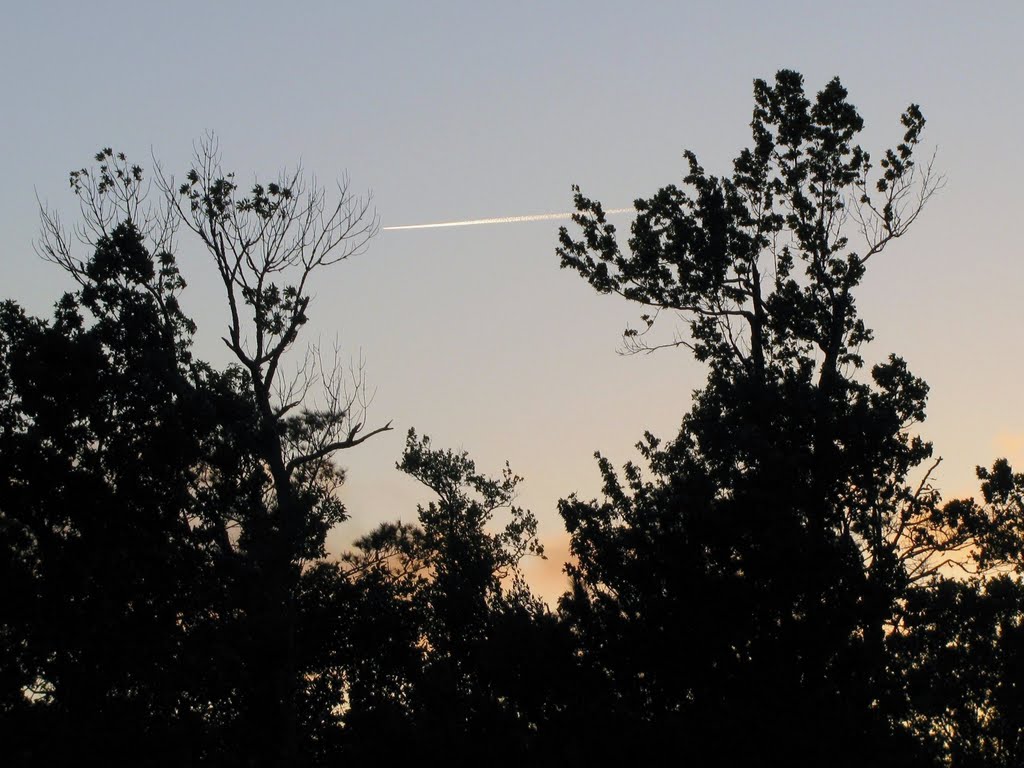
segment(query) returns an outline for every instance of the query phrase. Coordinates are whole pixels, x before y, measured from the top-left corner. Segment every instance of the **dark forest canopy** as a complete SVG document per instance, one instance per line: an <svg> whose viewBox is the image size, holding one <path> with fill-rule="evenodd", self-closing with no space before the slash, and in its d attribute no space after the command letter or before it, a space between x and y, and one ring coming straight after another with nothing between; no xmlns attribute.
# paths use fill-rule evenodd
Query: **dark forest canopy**
<svg viewBox="0 0 1024 768"><path fill-rule="evenodd" d="M681 348L706 364L708 376L674 437L644 435L641 461L617 470L599 454L602 499L565 498L558 507L571 540L570 585L554 611L533 595L519 568L523 557L543 555L534 514L515 505L519 476L482 474L468 455L438 448L411 429L397 469L423 484L426 501L405 520L380 525L338 560L326 557L325 536L350 516L336 493L346 478L338 456L392 426L371 423L361 371L349 376L314 350L294 377L284 362L302 346L312 284L321 271L363 251L378 228L368 201L342 186L336 201L295 173L241 191L207 138L181 181L159 172L151 189L142 169L108 148L70 178L81 207L81 256L56 215L44 209L40 251L76 281L48 319L29 317L14 300L0 303L0 744L7 765L69 764L91 754L116 765L329 765L359 757L377 762L567 764L670 756L695 765L752 765L784 754L790 764L1009 766L1024 760L1024 588L1024 479L1002 459L979 471L982 499L943 501L931 480L934 448L915 433L924 418L928 386L895 354L869 369L863 356L873 337L855 302L867 268L891 256L942 182L920 153L925 119L916 104L905 110L895 145L874 157L856 143L864 123L837 78L812 97L795 72L780 71L772 82L755 80L752 141L725 175L709 175L690 152L683 180L635 202L636 217L622 238L599 204L575 189L575 227L560 232L558 256L596 290L641 305L641 328L624 332L627 349ZM194 326L177 301L186 286L174 259L179 232L205 245L222 281L234 364L218 371L191 354ZM667 342L656 337L663 316L677 317L684 331Z"/></svg>

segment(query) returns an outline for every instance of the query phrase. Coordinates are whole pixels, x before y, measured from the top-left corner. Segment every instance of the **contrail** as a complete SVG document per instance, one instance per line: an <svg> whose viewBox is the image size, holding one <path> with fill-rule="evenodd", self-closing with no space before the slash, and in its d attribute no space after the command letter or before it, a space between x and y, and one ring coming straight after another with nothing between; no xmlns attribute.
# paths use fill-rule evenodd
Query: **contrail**
<svg viewBox="0 0 1024 768"><path fill-rule="evenodd" d="M564 219L570 219L575 213L550 213L544 214L498 217L447 222L393 226L383 227L382 229L391 231L433 228L454 227L494 224L504 224ZM632 208L605 209L605 214L614 214L632 212Z"/></svg>

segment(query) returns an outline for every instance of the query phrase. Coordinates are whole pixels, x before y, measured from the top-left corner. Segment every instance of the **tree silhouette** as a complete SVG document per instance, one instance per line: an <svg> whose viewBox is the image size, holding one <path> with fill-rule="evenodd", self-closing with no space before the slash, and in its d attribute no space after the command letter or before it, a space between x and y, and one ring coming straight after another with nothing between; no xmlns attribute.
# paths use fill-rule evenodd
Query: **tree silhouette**
<svg viewBox="0 0 1024 768"><path fill-rule="evenodd" d="M953 567L909 591L900 607L899 620L888 639L896 672L913 731L939 761L958 766L1016 766L1024 753L1024 700L1021 695L1024 678L1024 586L1020 574L1024 568L1022 530L1024 476L1014 472L1008 461L1000 458L990 469L976 468L981 484L981 500L953 499L941 510L947 524L969 532L972 544L967 558L958 559Z"/></svg>
<svg viewBox="0 0 1024 768"><path fill-rule="evenodd" d="M388 632L388 636L412 639L421 658L411 665L408 651L387 645L381 650L351 654L361 667L353 677L352 710L347 717L357 740L371 753L380 741L360 729L393 728L394 704L405 709L405 754L409 759L507 762L528 754L531 736L547 716L550 667L534 655L540 649L551 650L548 639L558 633L553 618L530 592L518 566L523 557L544 554L536 535L537 518L514 504L520 479L507 466L499 479L481 475L467 454L433 448L430 440L410 430L399 468L431 490L437 499L418 507L417 525L386 523L356 543L358 550L346 557L348 572L377 603L383 593L407 607L404 619L414 622L415 631ZM378 679L389 674L406 681L400 698L394 694L404 686L357 687L368 661ZM396 616L392 610L366 624L389 626ZM492 529L492 520L500 510L507 519L503 527ZM385 706L379 696L392 689L390 706ZM392 664L390 673L382 672L382 662Z"/></svg>
<svg viewBox="0 0 1024 768"><path fill-rule="evenodd" d="M893 665L902 680L901 692L906 698L910 727L938 763L960 766L1017 766L1024 751L1024 702L1020 689L1024 673L1024 589L1019 579L1004 575L985 579L939 579L908 593L901 627L888 639L893 652Z"/></svg>
<svg viewBox="0 0 1024 768"><path fill-rule="evenodd" d="M941 181L915 158L925 118L914 104L902 116L904 139L875 165L855 140L864 123L835 79L811 100L804 94L802 76L783 69L772 83L754 82L753 145L739 154L730 177L709 177L691 152L683 189L672 185L637 203L626 252L599 204L576 192L578 239L561 229L561 264L577 271L600 293L617 293L644 306L643 330L626 329L626 348L635 351L667 346L647 340L661 314L677 314L686 328L666 345L687 347L710 368L707 384L695 397L678 437L665 447L649 434L640 446L648 469L629 464L622 480L604 458L605 501L587 503L572 496L560 508L573 540L572 590L561 603L594 664L606 672L624 713L651 738L669 738L675 727L688 734L692 751L728 760L756 760L767 744L786 744L795 763L835 761L837 745L844 744L842 762L896 761L907 744L888 677L884 637L907 585L935 574L944 562L970 544L970 534L944 517L926 465L933 448L909 431L923 418L927 386L896 356L874 366L865 378L860 350L872 337L856 310L855 293L870 261L907 232Z"/></svg>
<svg viewBox="0 0 1024 768"><path fill-rule="evenodd" d="M107 547L109 578L115 580L121 549L134 546L130 557L145 558L155 570L139 587L163 589L187 602L192 587L209 590L192 609L202 620L167 607L179 634L201 637L203 645L189 651L191 663L208 665L181 678L190 683L204 679L217 689L174 704L176 714L191 709L203 713L201 729L216 735L202 748L219 763L287 765L300 758L298 715L302 693L296 635L303 563L323 557L326 532L346 515L335 491L345 477L330 456L391 427L364 429L368 399L361 367L348 376L312 346L292 376L282 374L308 313L310 281L319 271L363 249L378 227L366 200L352 196L342 184L337 204L297 172L242 195L220 165L215 141L210 136L198 145L194 167L180 186L160 171L155 198L140 168L109 148L96 155L97 166L72 172L70 186L79 199L81 219L73 234L92 251L85 261L75 254L74 239L51 210L42 208L41 254L69 272L82 289L62 302L53 330L28 320L10 307L4 383L10 390L4 438L47 454L50 441L65 447L76 477L85 466L74 451L102 454L98 477L124 496L125 513L159 493L175 498L176 530L151 522L154 551L147 556L147 538L129 536L132 526L112 527L122 536ZM175 236L182 223L208 247L223 281L230 319L226 343L240 364L221 374L193 361L187 347L195 326L181 313L176 297L184 285L174 264ZM53 394L48 416L16 374L61 369L60 354L81 364L60 383L76 390L65 405ZM26 552L34 533L7 522L12 577L29 578L34 567ZM91 433L71 406L79 395L110 407L108 432ZM25 707L15 690L37 682L23 670L29 642L15 632L11 658L21 658L8 689L13 706ZM37 327L82 351L57 350L47 357L16 335ZM5 521L29 514L43 478L10 480L22 494ZM63 705L68 690L85 691L84 685L59 685L50 673L40 676L41 698ZM109 590L137 607L144 598L127 578ZM84 508L64 511L70 531L91 517ZM39 607L61 598L66 585L59 578ZM125 710L142 713L126 696L114 695ZM114 685L111 673L99 672L97 687ZM201 579L188 564L193 559L209 571ZM70 563L66 553L54 557L58 572ZM125 631L124 642L142 642L142 634ZM60 439L39 431L42 427L68 433ZM88 718L81 716L81 732L94 732ZM9 612L29 610L16 599ZM92 315L92 325L81 318L80 306ZM175 692L171 665L166 692ZM183 551L159 556L171 544ZM121 379L100 374L112 367ZM102 604L106 588L95 587Z"/></svg>
<svg viewBox="0 0 1024 768"><path fill-rule="evenodd" d="M211 534L221 514L197 494L204 463L218 441L217 431L230 426L232 410L242 414L233 380L193 361L189 349L193 326L180 312L176 296L184 286L170 252L149 253L143 233L130 220L108 221L95 234L93 256L82 262L67 262L80 288L60 299L51 323L29 318L10 301L0 310L0 538L7 586L0 611L3 630L3 705L10 753L26 761L69 762L84 751L107 755L111 760L171 764L190 761L210 734L203 710L227 696L209 674L217 656L202 638L221 599Z"/></svg>
<svg viewBox="0 0 1024 768"><path fill-rule="evenodd" d="M226 344L247 374L251 399L257 415L253 447L264 469L270 499L263 514L250 520L243 539L247 558L254 566L247 610L251 620L249 719L254 754L274 765L296 760L299 675L296 652L297 600L302 561L321 556L327 531L344 517L344 509L333 493L344 477L330 461L335 452L356 446L390 427L390 423L365 432L367 396L361 371L352 376L351 386L338 366L324 365L317 349L291 378L284 373L284 362L307 318L312 278L321 270L362 251L379 226L367 199L352 195L346 181L338 186L338 199L331 203L325 191L296 171L267 184L255 183L246 195L239 192L232 173L222 171L216 140L208 136L197 148L194 165L180 186L161 173L160 184L182 222L201 240L214 259L223 284L230 314ZM320 385L322 404L312 405L307 396L314 385Z"/></svg>

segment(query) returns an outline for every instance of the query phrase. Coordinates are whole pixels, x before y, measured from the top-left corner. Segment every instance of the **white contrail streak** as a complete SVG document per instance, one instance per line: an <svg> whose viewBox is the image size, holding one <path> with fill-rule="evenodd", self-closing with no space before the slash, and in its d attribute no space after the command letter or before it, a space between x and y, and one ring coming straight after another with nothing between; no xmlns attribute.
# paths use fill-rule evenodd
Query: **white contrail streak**
<svg viewBox="0 0 1024 768"><path fill-rule="evenodd" d="M393 226L384 227L381 229L389 231L468 226L492 224L504 224L565 219L569 219L575 214L571 213L550 213L544 214L498 217L447 222ZM605 214L614 214L632 212L632 208L605 209Z"/></svg>

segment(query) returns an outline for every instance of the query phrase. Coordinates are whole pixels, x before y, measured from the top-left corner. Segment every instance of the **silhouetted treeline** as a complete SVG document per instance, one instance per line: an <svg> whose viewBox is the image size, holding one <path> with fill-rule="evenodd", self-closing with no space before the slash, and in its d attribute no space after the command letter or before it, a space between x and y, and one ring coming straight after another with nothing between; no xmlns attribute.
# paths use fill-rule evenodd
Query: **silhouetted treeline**
<svg viewBox="0 0 1024 768"><path fill-rule="evenodd" d="M292 361L318 272L360 251L378 228L367 202L343 187L337 202L295 173L241 192L207 136L182 182L158 173L153 196L139 168L108 148L70 178L83 213L72 234L45 208L39 249L76 282L47 320L29 316L12 300L0 306L0 749L8 765L339 765L348 762L570 765L664 759L691 765L1016 766L1024 759L1024 478L1002 460L979 472L981 499L943 502L932 482L933 448L913 431L924 419L928 386L896 355L869 366L872 333L858 314L855 295L868 267L908 231L942 181L918 156L924 118L915 104L902 115L902 140L875 160L855 143L863 122L837 79L809 98L797 73L780 71L773 82L755 81L752 141L725 177L709 176L690 152L684 181L638 201L630 233L621 240L599 204L576 190L575 234L563 228L557 253L596 290L642 305L641 326L623 335L627 351L680 346L708 368L675 437L640 441L641 462L618 469L598 454L605 490L596 501L570 496L558 506L572 543L568 590L553 610L533 595L519 568L524 557L543 554L533 514L515 505L519 476L481 474L467 454L443 450L410 429L398 469L422 483L426 500L415 512L398 510L339 559L325 555L326 533L349 516L336 491L345 480L336 455L391 427L369 428L362 371L345 371L316 347ZM174 258L179 228L206 247L223 283L232 365L217 371L190 352L195 328L177 301L185 286ZM670 341L656 336L666 320L678 324Z"/></svg>

